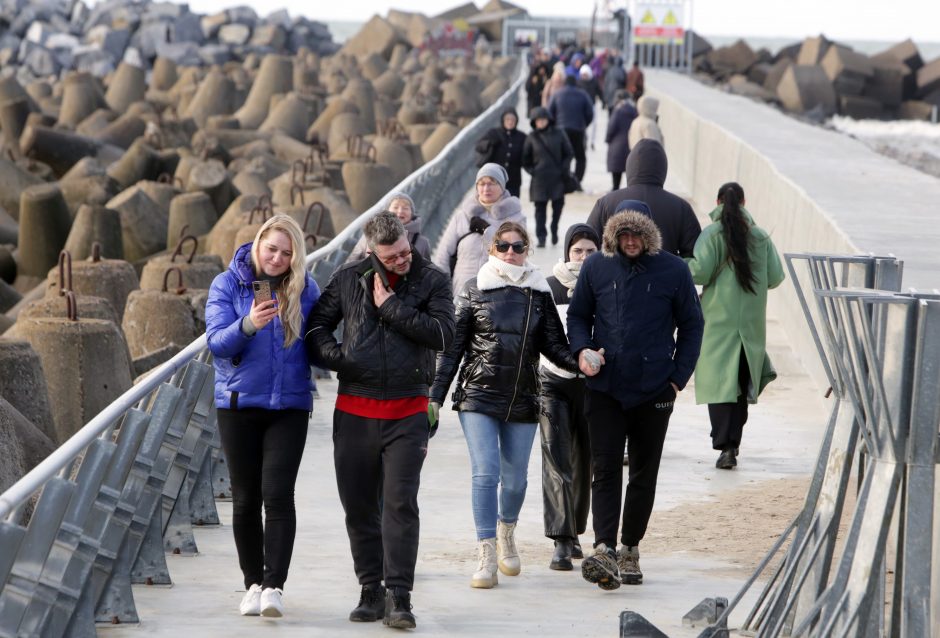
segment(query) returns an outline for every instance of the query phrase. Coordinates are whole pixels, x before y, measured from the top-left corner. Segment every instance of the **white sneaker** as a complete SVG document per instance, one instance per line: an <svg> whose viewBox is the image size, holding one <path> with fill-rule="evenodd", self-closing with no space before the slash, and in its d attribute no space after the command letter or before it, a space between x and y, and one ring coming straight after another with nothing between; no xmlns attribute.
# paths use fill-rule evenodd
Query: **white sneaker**
<svg viewBox="0 0 940 638"><path fill-rule="evenodd" d="M262 590L261 586L257 584L253 584L247 591L241 601L239 608L240 614L244 616L258 616L261 612L261 598Z"/></svg>
<svg viewBox="0 0 940 638"><path fill-rule="evenodd" d="M514 531L516 527L516 523L505 523L498 520L497 527L497 554L499 571L508 576L514 576L519 575L521 568L521 564L514 538Z"/></svg>
<svg viewBox="0 0 940 638"><path fill-rule="evenodd" d="M277 588L265 588L262 592L260 598L260 614L265 617L273 617L275 618L283 616L284 607L282 599L283 593L281 589Z"/></svg>
<svg viewBox="0 0 940 638"><path fill-rule="evenodd" d="M496 553L496 538L484 539L479 541L479 561L477 570L472 576L471 583L471 587L488 589L493 587L498 583Z"/></svg>

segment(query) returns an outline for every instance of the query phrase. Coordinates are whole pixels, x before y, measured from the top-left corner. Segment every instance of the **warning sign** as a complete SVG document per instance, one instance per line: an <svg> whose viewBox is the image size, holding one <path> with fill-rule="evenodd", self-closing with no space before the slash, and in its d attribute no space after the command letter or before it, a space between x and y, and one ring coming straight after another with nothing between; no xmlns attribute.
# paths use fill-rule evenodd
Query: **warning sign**
<svg viewBox="0 0 940 638"><path fill-rule="evenodd" d="M683 15L683 4L654 3L646 4L637 2L637 9L634 15L643 16L633 27L634 43L651 44L682 43L684 38Z"/></svg>

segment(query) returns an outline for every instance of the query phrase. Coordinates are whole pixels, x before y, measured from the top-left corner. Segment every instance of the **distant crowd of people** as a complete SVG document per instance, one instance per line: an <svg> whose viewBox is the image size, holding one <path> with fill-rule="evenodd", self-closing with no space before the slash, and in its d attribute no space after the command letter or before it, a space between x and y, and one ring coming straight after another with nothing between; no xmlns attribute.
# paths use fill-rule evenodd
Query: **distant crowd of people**
<svg viewBox="0 0 940 638"><path fill-rule="evenodd" d="M528 462L537 432L541 440L544 535L555 543L549 569L570 571L578 558L583 578L605 590L643 582L639 550L652 511L664 441L676 399L695 373L696 401L707 405L717 469L736 467L749 407L775 375L765 347L767 293L785 278L774 243L746 209L744 189L733 181L719 187L710 224L703 231L689 203L664 188L668 163L655 115L656 102L643 95L643 75L636 66L627 73L617 55L593 56L575 52L556 60L540 55L533 63L528 85L530 135L517 131L518 115L511 108L477 146L480 164L475 181L433 247L421 233L420 206L404 191L390 194L383 210L365 224L363 239L321 292L304 267L304 237L293 218L276 214L235 255L228 270L213 281L206 310L207 335L216 370L215 399L222 442L232 478L234 538L246 590L239 609L243 615L280 616L296 528L294 488L304 446L314 384L311 366L336 371L339 389L333 411L334 468L361 597L348 619L408 629L417 626L410 599L418 551L420 473L449 393L467 444L478 563L470 578L471 587L489 589L523 569L515 534L527 490ZM597 99L610 111L608 164L615 189L597 200L585 224L559 226L571 161L575 181L584 176L586 137ZM561 254L548 277L528 259L533 247L544 247L549 237ZM529 173L535 232L533 242L519 196L523 170ZM594 533L592 552L581 548L590 512ZM623 497L623 464L629 468Z"/></svg>

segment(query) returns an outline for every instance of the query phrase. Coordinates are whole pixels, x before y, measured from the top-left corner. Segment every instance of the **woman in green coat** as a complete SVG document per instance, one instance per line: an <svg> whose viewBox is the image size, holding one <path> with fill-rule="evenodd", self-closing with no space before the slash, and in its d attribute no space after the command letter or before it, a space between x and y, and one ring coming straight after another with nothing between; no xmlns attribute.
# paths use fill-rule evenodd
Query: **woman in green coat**
<svg viewBox="0 0 940 638"><path fill-rule="evenodd" d="M713 449L722 450L715 467L731 470L735 465L749 403L756 403L758 394L777 376L765 351L767 290L778 286L784 279L784 272L776 249L768 233L756 225L750 215L743 207L745 201L742 186L733 182L722 185L718 193L718 206L709 214L714 223L703 230L695 245L689 264L695 284L703 285L702 302L705 324L701 353L695 371L695 391L697 404L708 403Z"/></svg>

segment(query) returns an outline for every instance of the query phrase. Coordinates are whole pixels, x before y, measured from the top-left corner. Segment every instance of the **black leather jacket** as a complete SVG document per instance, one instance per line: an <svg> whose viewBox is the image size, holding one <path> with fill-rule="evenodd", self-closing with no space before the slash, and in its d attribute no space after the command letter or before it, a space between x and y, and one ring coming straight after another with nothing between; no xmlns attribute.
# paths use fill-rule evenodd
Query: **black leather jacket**
<svg viewBox="0 0 940 638"><path fill-rule="evenodd" d="M455 337L450 347L438 356L436 377L430 395L432 401L443 403L445 394L457 371L458 364L463 360L453 397L455 410L478 412L509 422L537 422L540 383L538 373L540 352L561 367L576 372L577 367L550 292L510 286L481 291L474 278L465 287L457 299L457 320Z"/></svg>
<svg viewBox="0 0 940 638"><path fill-rule="evenodd" d="M335 272L308 318L305 345L314 361L322 361L328 368L338 372L338 393L385 400L425 396L434 377L436 352L449 347L454 335L454 310L450 280L445 273L413 251L411 270L393 286L395 294L379 308L375 306L372 293L374 272L369 258L343 266ZM337 342L334 332L340 320L344 320L342 344Z"/></svg>

